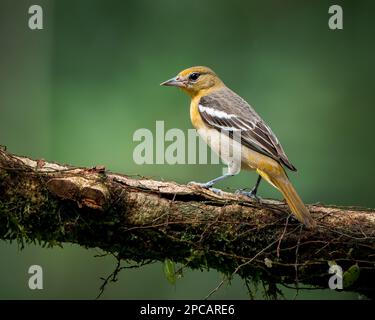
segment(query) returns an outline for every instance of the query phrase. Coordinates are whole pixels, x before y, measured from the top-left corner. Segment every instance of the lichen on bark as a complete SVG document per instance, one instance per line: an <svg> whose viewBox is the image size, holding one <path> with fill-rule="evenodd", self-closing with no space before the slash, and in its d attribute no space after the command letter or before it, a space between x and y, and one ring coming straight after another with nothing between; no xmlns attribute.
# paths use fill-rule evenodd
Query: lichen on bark
<svg viewBox="0 0 375 320"><path fill-rule="evenodd" d="M316 230L307 230L292 218L285 203L273 200L254 201L242 196L229 193L218 195L200 188L141 178L137 179L108 172L103 167L83 168L67 166L15 156L0 149L0 238L6 240L17 240L21 246L31 242L52 246L70 242L86 247L97 247L116 256L119 260L133 261L141 265L147 262L171 260L185 268L216 269L230 277L236 274L240 275L248 286L250 282L262 282L270 295L278 294L278 285L308 285L326 289L330 278L328 262L336 261L346 272L356 265L360 271L359 278L344 289L360 292L370 296L374 296L375 262L375 213L371 210L318 205L308 206L317 224Z"/></svg>

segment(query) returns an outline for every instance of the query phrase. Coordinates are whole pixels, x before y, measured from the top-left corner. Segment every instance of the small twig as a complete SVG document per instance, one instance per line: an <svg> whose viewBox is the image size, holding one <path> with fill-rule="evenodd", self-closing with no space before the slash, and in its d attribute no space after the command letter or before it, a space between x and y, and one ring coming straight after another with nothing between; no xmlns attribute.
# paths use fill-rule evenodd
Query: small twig
<svg viewBox="0 0 375 320"><path fill-rule="evenodd" d="M249 264L261 254L270 248L280 240L278 239L277 239L261 250L250 259L244 263L238 266L237 267L234 271L231 276L234 276L240 269ZM222 280L217 287L210 292L204 299L206 300L217 291L218 291L223 284L224 284L224 280ZM298 226L298 227L292 230L291 232L293 232L298 228L301 226Z"/></svg>
<svg viewBox="0 0 375 320"><path fill-rule="evenodd" d="M278 245L277 248L277 256L279 259L280 255L280 248L281 242L285 234L287 228L290 215L288 215L288 218L287 216L285 226L281 235L279 239Z"/></svg>
<svg viewBox="0 0 375 320"><path fill-rule="evenodd" d="M299 293L299 288L298 271L298 254L300 243L302 228L302 226L301 226L298 239L297 246L295 252L295 261L294 265L295 271L295 277L296 289L296 293L293 299L294 300L295 300Z"/></svg>
<svg viewBox="0 0 375 320"><path fill-rule="evenodd" d="M103 279L103 282L100 287L99 289L99 293L96 298L97 299L99 299L103 293L106 286L107 286L108 282L114 282L118 279L116 279L117 275L121 268L121 259L118 258L118 256L116 256L113 254L112 254L116 259L117 261L116 266L113 272L105 278L101 278L102 281Z"/></svg>

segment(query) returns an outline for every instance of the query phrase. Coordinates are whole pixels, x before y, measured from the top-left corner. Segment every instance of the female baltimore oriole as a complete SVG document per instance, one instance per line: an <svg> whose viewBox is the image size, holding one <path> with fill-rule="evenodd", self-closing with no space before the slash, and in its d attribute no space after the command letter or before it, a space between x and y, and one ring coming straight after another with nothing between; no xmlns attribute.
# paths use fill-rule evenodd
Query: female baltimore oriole
<svg viewBox="0 0 375 320"><path fill-rule="evenodd" d="M179 87L190 95L191 99L190 110L191 121L204 141L217 153L228 166L228 173L206 183L193 183L205 188L210 188L217 182L238 173L241 168L256 171L259 175L256 185L251 192L241 192L251 197L255 197L261 178L263 178L283 194L291 210L299 221L303 223L309 228L314 228L316 224L309 212L289 180L283 166L295 172L296 169L289 160L277 138L270 128L247 102L227 87L221 80L210 68L200 66L188 68L182 71L175 77L160 84L162 85ZM223 148L223 144L232 144L240 153L240 161L233 161L228 152L222 151L229 148ZM235 142L230 133L240 132L240 141Z"/></svg>

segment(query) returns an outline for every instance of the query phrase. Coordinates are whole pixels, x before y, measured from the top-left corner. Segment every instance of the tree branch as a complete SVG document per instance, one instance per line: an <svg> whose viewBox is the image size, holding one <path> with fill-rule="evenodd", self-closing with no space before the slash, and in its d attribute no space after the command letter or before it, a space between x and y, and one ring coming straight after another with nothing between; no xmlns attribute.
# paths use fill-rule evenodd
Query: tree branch
<svg viewBox="0 0 375 320"><path fill-rule="evenodd" d="M375 262L375 212L369 209L345 208L315 204L308 207L317 223L317 229L307 230L292 218L285 203L274 200L254 201L243 196L224 192L222 196L198 187L115 174L107 171L102 167L80 168L12 155L1 148L0 153L0 238L7 240L17 239L22 245L26 242L36 242L49 245L55 245L64 242L76 243L86 247L98 247L125 260L140 263L147 261L163 261L167 258L191 268L214 268L228 275L238 274L248 282L262 280L270 295L277 294L277 283L288 285L301 283L328 289L328 280L332 275L328 273L329 263L334 261L346 271L344 275L344 289L360 292L370 296L374 296Z"/></svg>

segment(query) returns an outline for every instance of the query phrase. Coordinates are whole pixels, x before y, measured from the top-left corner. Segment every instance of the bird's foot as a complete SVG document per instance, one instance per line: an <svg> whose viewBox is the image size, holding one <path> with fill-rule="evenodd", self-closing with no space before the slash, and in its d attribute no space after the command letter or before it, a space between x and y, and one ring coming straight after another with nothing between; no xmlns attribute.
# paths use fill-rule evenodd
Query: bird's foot
<svg viewBox="0 0 375 320"><path fill-rule="evenodd" d="M214 184L207 182L209 183L201 183L193 181L189 182L188 185L189 185L202 187L201 188L207 189L219 195L220 195L224 192L223 191L217 188L213 188L212 185Z"/></svg>
<svg viewBox="0 0 375 320"><path fill-rule="evenodd" d="M248 191L243 190L245 189L238 189L240 190L236 190L235 193L236 194L244 195L248 197L257 201L260 201L261 199L261 198L257 196L255 191L254 190Z"/></svg>
<svg viewBox="0 0 375 320"><path fill-rule="evenodd" d="M212 186L212 184L208 182L207 183L203 183L192 181L191 180L188 184L188 185L197 186L207 189L211 188Z"/></svg>

